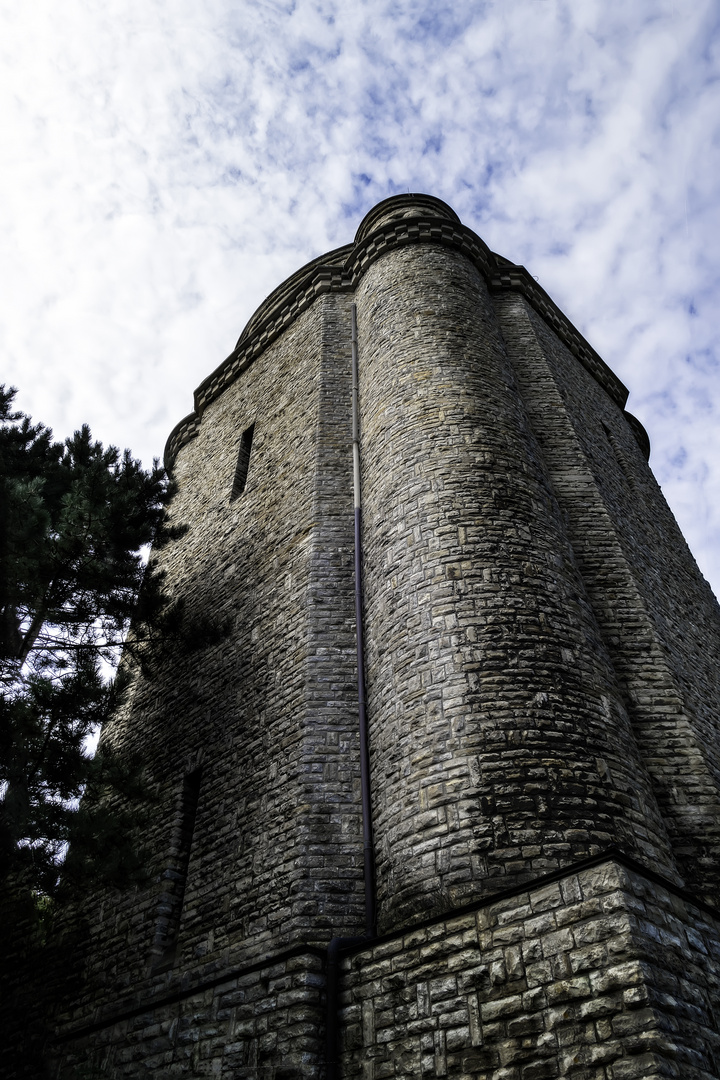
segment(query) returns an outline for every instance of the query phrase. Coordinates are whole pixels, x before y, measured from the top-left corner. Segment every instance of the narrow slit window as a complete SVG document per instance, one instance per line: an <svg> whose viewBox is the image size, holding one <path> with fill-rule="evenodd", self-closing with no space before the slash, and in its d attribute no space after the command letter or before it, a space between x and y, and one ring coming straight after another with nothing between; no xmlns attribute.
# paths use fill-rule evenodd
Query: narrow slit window
<svg viewBox="0 0 720 1080"><path fill-rule="evenodd" d="M163 970L171 966L174 962L187 879L193 835L195 828L200 790L201 770L197 769L184 777L172 833L170 857L163 876L164 887L159 899L153 951L155 959L154 968Z"/></svg>
<svg viewBox="0 0 720 1080"><path fill-rule="evenodd" d="M231 495L231 501L235 499L242 494L245 488L247 479L254 431L254 424L247 429L242 434L235 474Z"/></svg>
<svg viewBox="0 0 720 1080"><path fill-rule="evenodd" d="M625 455L616 438L608 426L601 420L601 424L605 432L606 436L619 467L629 486L634 492L638 489L631 468Z"/></svg>

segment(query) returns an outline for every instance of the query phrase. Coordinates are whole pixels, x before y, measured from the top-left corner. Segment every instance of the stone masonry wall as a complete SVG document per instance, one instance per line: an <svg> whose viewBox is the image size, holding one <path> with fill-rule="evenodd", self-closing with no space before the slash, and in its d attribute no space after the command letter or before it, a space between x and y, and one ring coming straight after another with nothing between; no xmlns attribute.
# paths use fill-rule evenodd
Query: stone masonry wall
<svg viewBox="0 0 720 1080"><path fill-rule="evenodd" d="M366 273L357 291L360 378L365 586L370 741L380 929L457 905L465 898L620 844L675 873L668 837L638 752L616 679L587 599L542 455L529 424L485 283L475 268L459 254L429 244L384 254Z"/></svg>
<svg viewBox="0 0 720 1080"><path fill-rule="evenodd" d="M387 1080L398 1077L451 1077L455 1080L546 1080L562 1076L578 1080L654 1080L661 1077L706 1080L720 1076L720 923L644 876L611 861L556 881L380 942L344 960L343 1023L344 1036L343 1075L348 1080Z"/></svg>
<svg viewBox="0 0 720 1080"><path fill-rule="evenodd" d="M62 1063L57 1080L89 1080L109 1076L131 1080L146 1077L210 1077L220 1080L313 1080L320 1076L324 1014L322 999L324 979L322 954L308 950L255 965L238 973L227 974L202 992L180 995L177 1000L146 1006L102 1028L78 1032L61 1043Z"/></svg>
<svg viewBox="0 0 720 1080"><path fill-rule="evenodd" d="M641 872L610 858L596 866L569 873L446 917L405 929L341 960L341 1075L346 1080L447 1076L462 1080L655 1080L664 1077L716 1080L720 1073L720 920ZM64 1034L59 1080L77 1077L215 1077L224 1080L313 1080L324 1075L325 958L320 950L302 949L219 976L201 991L178 991L173 998L130 1011L109 1025Z"/></svg>
<svg viewBox="0 0 720 1080"><path fill-rule="evenodd" d="M85 981L81 995L73 986L63 1021L80 1022L172 992L182 980L200 981L301 940L325 942L335 933L353 933L363 917L352 551L352 479L348 435L350 423L350 308L345 296L323 297L209 409L198 437L184 447L176 464L177 489L171 520L189 524L188 534L161 551L157 559L172 593L185 601L190 617L230 617L231 634L209 650L167 658L156 678L138 681L130 707L102 735L119 749L141 747L161 796L143 839L150 856L153 882L148 889L92 895L74 915L87 934ZM196 818L185 882L180 882L173 855L183 778L198 767L202 768ZM255 430L246 489L238 499L230 500L241 433L254 422ZM182 907L174 957L162 963L169 909Z"/></svg>
<svg viewBox="0 0 720 1080"><path fill-rule="evenodd" d="M262 307L230 358L206 380L172 440L177 491L170 517L188 531L152 557L192 620L228 620L228 636L202 651L164 651L153 678L137 676L126 707L102 733L119 751L142 752L158 797L143 834L151 878L148 888L93 892L67 916L61 942L72 955L72 979L55 999L52 1066L58 1079L203 1076L232 1080L324 1080L325 948L332 937L361 933L364 921L354 603L350 356L351 303L358 304L367 693L380 940L345 957L343 1012L345 1077L453 1076L465 1080L720 1078L720 927L682 886L713 904L720 893L720 614L665 505L623 410L624 388L523 270L498 259L439 201L401 196L373 210L350 245L296 273ZM255 424L245 491L231 498L242 433Z"/></svg>
<svg viewBox="0 0 720 1080"><path fill-rule="evenodd" d="M685 880L712 901L720 884L720 784L718 780L718 701L720 697L720 620L716 601L694 563L675 522L621 412L519 297L509 294L496 300L521 392L528 406L554 490L567 517L569 535L606 649L612 660L644 763L673 841L674 850Z"/></svg>

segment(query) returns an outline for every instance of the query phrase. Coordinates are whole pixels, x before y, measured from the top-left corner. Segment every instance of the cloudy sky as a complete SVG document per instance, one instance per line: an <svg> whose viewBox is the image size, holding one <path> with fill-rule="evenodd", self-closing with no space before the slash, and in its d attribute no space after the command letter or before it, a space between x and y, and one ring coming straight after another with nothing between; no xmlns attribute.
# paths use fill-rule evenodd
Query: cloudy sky
<svg viewBox="0 0 720 1080"><path fill-rule="evenodd" d="M720 7L712 0L367 0L34 0L0 0L0 118L3 164L0 174L0 379L19 386L19 406L64 436L86 421L101 440L129 447L147 462L161 453L169 430L192 406L192 390L230 351L252 311L274 286L311 257L351 240L362 215L382 197L409 190L440 195L495 251L524 264L630 388L630 406L651 434L653 467L706 576L720 593L720 314L718 302L720 279Z"/></svg>

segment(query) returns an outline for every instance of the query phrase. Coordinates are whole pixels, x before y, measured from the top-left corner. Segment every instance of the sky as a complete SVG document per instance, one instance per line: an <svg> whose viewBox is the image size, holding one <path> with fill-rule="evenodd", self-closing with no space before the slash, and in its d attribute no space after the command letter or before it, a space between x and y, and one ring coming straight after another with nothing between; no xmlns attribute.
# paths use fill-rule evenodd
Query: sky
<svg viewBox="0 0 720 1080"><path fill-rule="evenodd" d="M277 284L311 258L351 240L362 217L380 199L399 192L426 192L444 199L492 249L527 268L630 389L629 407L650 432L652 466L704 574L720 595L720 199L720 6L712 0L496 0L446 4L438 0L73 0L0 0L0 380L18 387L17 405L63 438L84 422L102 442L128 447L149 466L177 421L192 409L192 391L231 350L254 309Z"/></svg>

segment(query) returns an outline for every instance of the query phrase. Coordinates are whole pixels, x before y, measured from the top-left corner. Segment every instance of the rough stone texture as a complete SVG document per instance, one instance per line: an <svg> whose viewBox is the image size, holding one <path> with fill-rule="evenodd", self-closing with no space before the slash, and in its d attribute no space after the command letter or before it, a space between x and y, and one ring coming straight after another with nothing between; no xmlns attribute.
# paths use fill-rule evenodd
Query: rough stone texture
<svg viewBox="0 0 720 1080"><path fill-rule="evenodd" d="M149 995L172 992L182 975L203 979L301 940L327 942L334 932L352 932L362 917L362 855L358 787L355 644L352 584L352 493L348 486L349 369L336 362L336 351L345 349L350 302L335 296L324 298L249 370L244 380L211 406L197 438L185 448L175 470L179 489L172 508L172 520L191 523L189 533L161 553L170 588L198 615L231 616L233 632L215 648L177 658L157 679L138 681L130 708L102 735L118 749L142 745L162 800L144 841L153 853L156 884L152 890L91 897L81 916L88 927L86 990L69 1012L73 1018L120 1002L125 1008ZM200 765L202 774L174 968L160 972L166 915L175 889L174 854L183 777ZM247 486L241 498L229 501L241 432L256 421Z"/></svg>
<svg viewBox="0 0 720 1080"><path fill-rule="evenodd" d="M321 995L324 983L322 956L309 950L302 954L279 958L223 978L203 991L184 995L178 1000L138 1008L112 1023L92 1030L65 1031L63 1051L63 1076L113 1076L119 1078L187 1076L232 1078L236 1080L293 1080L296 1076L318 1077L321 1049L318 1036L322 1023Z"/></svg>
<svg viewBox="0 0 720 1080"><path fill-rule="evenodd" d="M657 1077L715 1079L720 1070L720 922L619 864L612 861L441 922L397 935L346 959L343 999L344 1076L375 1080L393 1077L448 1076L463 1080L531 1080L560 1077L576 1080L646 1080Z"/></svg>
<svg viewBox="0 0 720 1080"><path fill-rule="evenodd" d="M549 334L521 297L509 294L498 299L501 323L555 492L566 515L568 530L590 600L612 661L645 766L649 772L684 878L711 902L720 894L720 776L718 703L720 699L720 620L717 604L692 559L676 523L619 410L553 335Z"/></svg>
<svg viewBox="0 0 720 1080"><path fill-rule="evenodd" d="M669 845L595 621L592 617L565 529L516 385L486 287L479 273L461 255L428 245L386 255L369 269L357 292L363 423L364 547L372 772L383 781L372 786L381 928L457 904L462 897L596 853L614 842L638 850L673 873Z"/></svg>
<svg viewBox="0 0 720 1080"><path fill-rule="evenodd" d="M325 948L332 937L360 933L364 923L354 611L350 382L351 303L356 303L359 341L367 689L380 940L347 959L344 991L344 1077L432 1075L512 1080L720 1077L718 1050L718 928L701 901L717 905L720 825L720 616L646 464L643 429L625 413L624 387L524 270L496 256L439 201L402 195L374 208L351 244L299 270L260 306L231 355L197 390L195 411L174 430L167 449L179 487L170 514L189 531L153 557L191 614L230 619L229 637L200 652L166 657L155 679L136 677L131 700L102 736L119 749L142 747L160 798L144 836L154 877L151 888L90 895L64 926L81 979L57 994L51 1055L57 1077L222 1076L277 1080L324 1076ZM241 435L255 424L245 490L231 499Z"/></svg>

